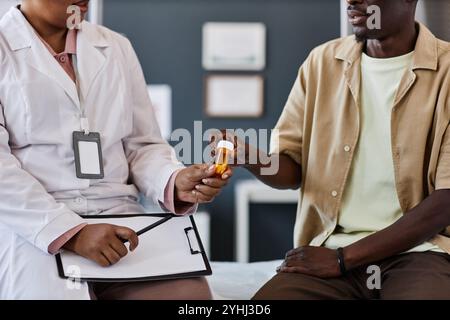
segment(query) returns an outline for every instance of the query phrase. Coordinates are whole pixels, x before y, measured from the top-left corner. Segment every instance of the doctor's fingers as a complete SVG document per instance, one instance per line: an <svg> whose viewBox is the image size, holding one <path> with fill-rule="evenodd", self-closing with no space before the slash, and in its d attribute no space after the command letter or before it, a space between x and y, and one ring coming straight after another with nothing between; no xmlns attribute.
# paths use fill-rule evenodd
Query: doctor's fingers
<svg viewBox="0 0 450 320"><path fill-rule="evenodd" d="M214 165L206 164L202 164L200 165L194 165L187 168L184 170L188 170L187 178L192 182L202 181L200 180L214 176L215 172L215 167Z"/></svg>
<svg viewBox="0 0 450 320"><path fill-rule="evenodd" d="M200 204L205 203L209 203L213 201L215 197L216 196L206 195L197 190L194 190L193 193L195 194L196 202L196 203Z"/></svg>
<svg viewBox="0 0 450 320"><path fill-rule="evenodd" d="M109 260L100 252L99 252L97 256L90 258L89 259L95 262L101 266L104 267L108 267L110 264Z"/></svg>
<svg viewBox="0 0 450 320"><path fill-rule="evenodd" d="M207 186L214 188L222 188L226 186L229 182L229 179L232 177L233 173L232 169L228 168L222 176L218 178L214 177L210 178L206 178L202 180L202 183Z"/></svg>
<svg viewBox="0 0 450 320"><path fill-rule="evenodd" d="M220 194L221 190L220 188L216 188L205 185L197 185L195 188L198 193L198 195L202 195L209 199L209 198L213 198Z"/></svg>
<svg viewBox="0 0 450 320"><path fill-rule="evenodd" d="M109 264L109 265L113 265L120 261L121 258L120 255L110 246L106 248L101 252L106 259L108 260Z"/></svg>
<svg viewBox="0 0 450 320"><path fill-rule="evenodd" d="M125 227L115 226L115 233L120 239L127 240L130 242L130 251L134 251L138 245L139 244L139 240L137 235L136 232L129 228Z"/></svg>
<svg viewBox="0 0 450 320"><path fill-rule="evenodd" d="M110 242L110 246L121 258L125 257L128 253L128 250L124 243L120 239L116 238L114 240Z"/></svg>
<svg viewBox="0 0 450 320"><path fill-rule="evenodd" d="M214 199L214 197L208 196L201 193L200 191L196 190L192 190L192 191L185 194L183 198L183 201L190 203L196 204L209 203Z"/></svg>
<svg viewBox="0 0 450 320"><path fill-rule="evenodd" d="M228 180L233 176L233 168L230 166L229 166L226 171L222 174L221 179L226 181L228 184Z"/></svg>

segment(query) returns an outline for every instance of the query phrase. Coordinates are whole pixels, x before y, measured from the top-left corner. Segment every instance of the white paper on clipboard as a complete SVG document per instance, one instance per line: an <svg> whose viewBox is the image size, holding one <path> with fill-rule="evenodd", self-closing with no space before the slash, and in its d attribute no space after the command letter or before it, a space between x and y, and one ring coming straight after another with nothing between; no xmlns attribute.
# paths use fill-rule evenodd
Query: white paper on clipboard
<svg viewBox="0 0 450 320"><path fill-rule="evenodd" d="M130 252L116 264L106 268L73 253L68 251L63 251L57 259L60 276L64 278L77 278L88 281L103 281L107 282L130 281L141 281L191 277L211 274L211 270L192 217L187 216L173 217L139 236L139 246L134 252ZM123 218L101 218L87 219L87 223L107 223L129 227L137 232L163 219L164 214L157 216L138 216ZM78 270L79 275L74 275L72 270Z"/></svg>

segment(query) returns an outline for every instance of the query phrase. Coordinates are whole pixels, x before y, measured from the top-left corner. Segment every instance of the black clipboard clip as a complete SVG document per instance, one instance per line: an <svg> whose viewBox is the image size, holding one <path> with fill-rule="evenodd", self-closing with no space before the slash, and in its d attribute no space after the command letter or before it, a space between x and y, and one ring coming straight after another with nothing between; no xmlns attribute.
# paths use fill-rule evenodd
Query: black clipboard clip
<svg viewBox="0 0 450 320"><path fill-rule="evenodd" d="M197 254L201 254L202 252L198 250L194 250L192 247L191 241L189 235L190 232L192 231L196 232L195 231L193 227L189 227L184 229L186 237L187 237L188 242L190 249L192 255Z"/></svg>

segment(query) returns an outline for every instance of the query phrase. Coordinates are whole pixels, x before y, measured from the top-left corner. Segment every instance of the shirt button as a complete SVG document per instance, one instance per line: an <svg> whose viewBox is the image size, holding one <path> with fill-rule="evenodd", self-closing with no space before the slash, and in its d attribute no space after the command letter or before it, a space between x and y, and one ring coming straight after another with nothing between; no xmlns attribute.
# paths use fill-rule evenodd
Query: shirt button
<svg viewBox="0 0 450 320"><path fill-rule="evenodd" d="M59 58L60 62L65 63L67 59L66 58L65 56L62 56Z"/></svg>
<svg viewBox="0 0 450 320"><path fill-rule="evenodd" d="M77 204L82 204L84 201L84 199L80 197L76 198L75 197L74 202Z"/></svg>
<svg viewBox="0 0 450 320"><path fill-rule="evenodd" d="M346 152L350 152L351 151L351 147L349 145L345 145L344 147L344 151Z"/></svg>
<svg viewBox="0 0 450 320"><path fill-rule="evenodd" d="M331 192L332 197L336 198L338 196L338 192L334 190L334 191Z"/></svg>

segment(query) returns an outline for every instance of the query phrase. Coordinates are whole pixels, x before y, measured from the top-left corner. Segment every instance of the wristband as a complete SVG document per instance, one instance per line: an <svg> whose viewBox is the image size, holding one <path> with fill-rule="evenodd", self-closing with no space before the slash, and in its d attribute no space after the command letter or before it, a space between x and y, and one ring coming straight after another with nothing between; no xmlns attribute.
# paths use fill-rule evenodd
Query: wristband
<svg viewBox="0 0 450 320"><path fill-rule="evenodd" d="M345 275L347 272L345 265L344 257L343 248L342 249L341 247L337 249L337 257L340 270L341 274L341 275Z"/></svg>

